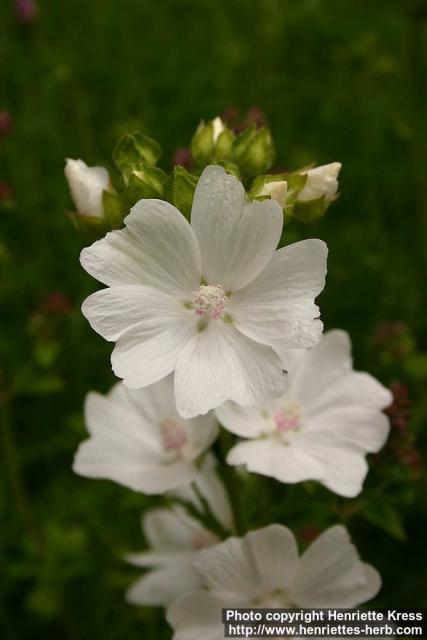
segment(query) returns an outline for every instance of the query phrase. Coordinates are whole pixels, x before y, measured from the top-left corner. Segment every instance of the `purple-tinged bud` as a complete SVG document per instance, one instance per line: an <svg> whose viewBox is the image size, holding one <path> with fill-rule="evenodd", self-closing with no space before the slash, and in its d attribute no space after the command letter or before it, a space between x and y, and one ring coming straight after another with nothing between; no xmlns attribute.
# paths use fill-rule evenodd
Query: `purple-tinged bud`
<svg viewBox="0 0 427 640"><path fill-rule="evenodd" d="M3 202L7 202L11 200L13 200L14 194L12 189L8 183L4 181L0 181L0 204Z"/></svg>
<svg viewBox="0 0 427 640"><path fill-rule="evenodd" d="M191 165L192 158L190 149L185 147L179 148L174 151L172 162L173 166L179 165L185 167L183 168L189 169Z"/></svg>
<svg viewBox="0 0 427 640"><path fill-rule="evenodd" d="M6 110L0 110L0 139L5 138L11 133L12 125L12 118L10 113Z"/></svg>
<svg viewBox="0 0 427 640"><path fill-rule="evenodd" d="M39 13L39 8L36 0L15 0L15 11L17 19L20 23L26 25L30 25L36 21L38 17Z"/></svg>

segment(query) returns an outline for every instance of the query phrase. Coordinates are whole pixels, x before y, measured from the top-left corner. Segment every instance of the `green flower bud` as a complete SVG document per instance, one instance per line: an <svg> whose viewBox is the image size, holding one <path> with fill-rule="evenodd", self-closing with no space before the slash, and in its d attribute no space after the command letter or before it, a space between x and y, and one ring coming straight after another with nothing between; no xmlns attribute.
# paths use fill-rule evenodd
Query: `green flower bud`
<svg viewBox="0 0 427 640"><path fill-rule="evenodd" d="M183 167L178 165L176 166L164 185L164 195L165 199L174 205L189 220L191 211L194 193L198 180L198 178L190 173Z"/></svg>
<svg viewBox="0 0 427 640"><path fill-rule="evenodd" d="M132 206L141 199L152 198L163 198L164 184L167 175L159 168L146 164L140 166L140 168L131 172L128 178L127 186L125 192L125 197L130 206Z"/></svg>
<svg viewBox="0 0 427 640"><path fill-rule="evenodd" d="M341 169L341 164L337 162L330 164L312 168L293 174L294 179L292 204L293 204L292 216L296 219L303 222L309 222L318 219L323 216L330 205L338 196L338 176Z"/></svg>
<svg viewBox="0 0 427 640"><path fill-rule="evenodd" d="M113 159L121 174L126 185L132 172L143 170L145 165L154 166L161 155L161 148L155 140L139 132L135 132L126 134L119 140L113 152Z"/></svg>
<svg viewBox="0 0 427 640"><path fill-rule="evenodd" d="M272 166L275 156L275 152L274 145L270 131L265 126L257 130L256 126L252 125L240 134L236 139L233 148L233 160L240 168L244 176L249 177L254 177L266 172Z"/></svg>
<svg viewBox="0 0 427 640"><path fill-rule="evenodd" d="M196 131L191 143L191 153L195 163L198 167L202 168L213 162L226 159L231 157L234 139L234 133L223 124L222 119L218 117L207 123L202 121Z"/></svg>

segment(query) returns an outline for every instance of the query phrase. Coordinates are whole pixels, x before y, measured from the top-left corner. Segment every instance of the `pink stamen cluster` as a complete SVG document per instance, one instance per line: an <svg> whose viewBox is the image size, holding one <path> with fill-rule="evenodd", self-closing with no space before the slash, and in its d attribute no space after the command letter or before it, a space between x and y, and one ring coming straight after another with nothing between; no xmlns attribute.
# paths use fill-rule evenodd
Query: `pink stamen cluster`
<svg viewBox="0 0 427 640"><path fill-rule="evenodd" d="M221 316L223 312L228 299L221 285L201 285L198 290L193 293L193 302L197 316L207 316L216 320Z"/></svg>
<svg viewBox="0 0 427 640"><path fill-rule="evenodd" d="M192 548L195 550L200 550L211 547L219 542L218 537L213 533L209 531L203 531L195 534L192 540Z"/></svg>
<svg viewBox="0 0 427 640"><path fill-rule="evenodd" d="M274 421L279 432L284 432L289 431L295 429L300 426L301 413L299 403L291 402L287 404L274 415Z"/></svg>
<svg viewBox="0 0 427 640"><path fill-rule="evenodd" d="M187 442L187 436L183 427L173 420L167 419L160 424L163 446L166 451L179 451Z"/></svg>

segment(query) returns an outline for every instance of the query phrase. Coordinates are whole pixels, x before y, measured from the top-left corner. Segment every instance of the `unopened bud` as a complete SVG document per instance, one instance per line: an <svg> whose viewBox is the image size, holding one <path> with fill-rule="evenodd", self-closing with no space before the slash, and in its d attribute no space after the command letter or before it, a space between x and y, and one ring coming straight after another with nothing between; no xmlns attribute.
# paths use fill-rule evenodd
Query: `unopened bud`
<svg viewBox="0 0 427 640"><path fill-rule="evenodd" d="M302 188L296 191L296 196L292 213L293 217L302 222L309 222L318 219L323 216L329 206L338 196L338 176L342 165L338 161L330 164L298 172L294 175L305 180Z"/></svg>
<svg viewBox="0 0 427 640"><path fill-rule="evenodd" d="M108 171L103 167L96 166L92 167L87 166L81 159L77 160L67 159L65 169L65 175L68 182L72 197L78 213L83 216L102 218L104 214L103 203L103 190L110 190L110 181Z"/></svg>
<svg viewBox="0 0 427 640"><path fill-rule="evenodd" d="M270 131L265 126L258 130L254 124L236 138L233 148L233 160L239 167L243 175L247 177L255 177L266 172L272 165L274 161L275 155L274 145Z"/></svg>
<svg viewBox="0 0 427 640"><path fill-rule="evenodd" d="M161 155L161 148L155 140L138 131L131 134L127 133L119 140L113 152L113 158L115 163L122 175L124 183L127 184L130 176L133 172L143 170L145 165L154 166L157 162Z"/></svg>
<svg viewBox="0 0 427 640"><path fill-rule="evenodd" d="M190 173L183 166L176 166L164 185L164 197L170 202L185 216L189 219L195 190L197 184L198 178Z"/></svg>
<svg viewBox="0 0 427 640"><path fill-rule="evenodd" d="M231 130L227 128L221 118L217 117L206 124L203 120L199 125L193 138L191 144L191 154L197 166L203 167L213 162L230 159L235 135Z"/></svg>
<svg viewBox="0 0 427 640"><path fill-rule="evenodd" d="M250 194L253 197L269 197L278 202L281 207L285 207L288 189L287 181L279 178L281 177L271 175L269 176L261 176L259 179L255 180L253 188Z"/></svg>

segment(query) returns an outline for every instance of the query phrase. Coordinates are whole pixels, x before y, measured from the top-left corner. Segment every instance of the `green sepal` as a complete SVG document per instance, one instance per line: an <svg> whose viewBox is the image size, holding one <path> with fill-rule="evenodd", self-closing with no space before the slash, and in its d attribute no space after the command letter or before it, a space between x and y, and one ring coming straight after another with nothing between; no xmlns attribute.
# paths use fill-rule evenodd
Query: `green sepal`
<svg viewBox="0 0 427 640"><path fill-rule="evenodd" d="M233 147L233 160L239 167L243 175L250 178L254 178L260 174L266 173L273 163L275 158L275 152L274 145L271 134L268 128L264 127L257 129L255 125L251 125L236 138Z"/></svg>
<svg viewBox="0 0 427 640"><path fill-rule="evenodd" d="M166 179L166 175L164 171L159 168L148 165L141 165L140 169L132 171L129 175L125 193L125 197L128 204L132 206L141 199L152 198L163 198L164 187L164 183Z"/></svg>
<svg viewBox="0 0 427 640"><path fill-rule="evenodd" d="M287 201L291 204L293 204L297 198L298 195L305 185L307 180L307 174L301 174L297 172L287 174L283 174L288 184L288 194Z"/></svg>
<svg viewBox="0 0 427 640"><path fill-rule="evenodd" d="M215 147L213 137L213 121L206 123L203 120L199 125L192 139L190 147L192 157L196 165L201 166L199 167L205 166L210 163L213 157L214 149Z"/></svg>
<svg viewBox="0 0 427 640"><path fill-rule="evenodd" d="M130 175L133 171L140 171L145 165L154 166L161 156L161 148L157 142L153 139L140 132L136 131L137 132L125 134L118 142L113 152L113 159L117 167L122 174L125 183L127 183Z"/></svg>
<svg viewBox="0 0 427 640"><path fill-rule="evenodd" d="M127 208L122 198L116 193L104 190L102 196L105 222L110 229L120 229L123 225L123 219L127 212Z"/></svg>
<svg viewBox="0 0 427 640"><path fill-rule="evenodd" d="M198 181L198 177L188 172L184 167L177 165L171 174L167 179L164 186L164 197L170 202L189 220L190 216L195 189Z"/></svg>
<svg viewBox="0 0 427 640"><path fill-rule="evenodd" d="M67 212L68 216L79 233L89 238L94 240L102 237L110 230L107 222L104 218L79 214L78 212Z"/></svg>
<svg viewBox="0 0 427 640"><path fill-rule="evenodd" d="M215 163L216 164L224 168L225 171L230 174L241 180L241 173L238 166L236 164L229 160L221 160Z"/></svg>
<svg viewBox="0 0 427 640"><path fill-rule="evenodd" d="M301 202L297 200L293 203L293 217L300 222L311 222L320 219L324 214L329 206L329 202L327 202L325 196L321 196L321 197L307 201L303 201Z"/></svg>
<svg viewBox="0 0 427 640"><path fill-rule="evenodd" d="M232 155L233 146L235 138L235 135L230 129L226 128L219 136L216 142L214 149L214 159L218 161L230 159Z"/></svg>

